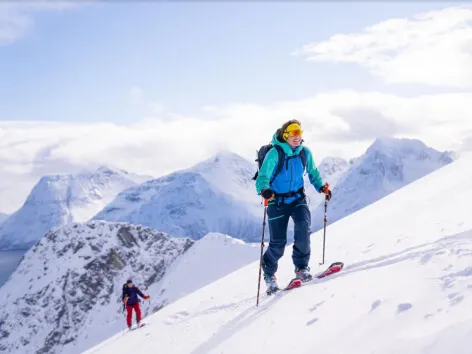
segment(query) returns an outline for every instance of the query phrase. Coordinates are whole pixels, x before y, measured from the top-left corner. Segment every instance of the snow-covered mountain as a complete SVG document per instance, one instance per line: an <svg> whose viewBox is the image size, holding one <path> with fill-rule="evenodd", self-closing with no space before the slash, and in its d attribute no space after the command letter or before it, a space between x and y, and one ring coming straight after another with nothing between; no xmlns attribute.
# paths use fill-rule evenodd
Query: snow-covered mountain
<svg viewBox="0 0 472 354"><path fill-rule="evenodd" d="M145 319L146 327L130 333L122 331L83 354L117 354L133 352L155 352L173 354L231 354L248 353L347 354L386 353L419 354L465 354L470 352L470 340L472 333L472 275L470 260L472 253L472 222L469 203L472 198L472 154L461 158L392 193L375 203L328 226L327 235L326 263L322 266L317 265L321 258L322 230L312 235L313 252L310 265L315 273L334 261L343 261L346 265L340 273L289 292L269 297L262 292L259 307L256 307L256 285L258 265L256 261L201 289L173 303ZM278 279L282 286L294 275L290 257L292 245L288 245L279 266ZM446 193L438 192L438 186L447 185Z"/></svg>
<svg viewBox="0 0 472 354"><path fill-rule="evenodd" d="M333 191L333 197L329 204L328 211L328 221L332 223L371 204L414 181L421 178L453 161L453 154L449 152L441 152L427 146L419 140L407 139L383 138L375 141L362 156L354 160L350 169L339 180ZM323 226L324 202L314 210L313 227L315 231Z"/></svg>
<svg viewBox="0 0 472 354"><path fill-rule="evenodd" d="M2 213L0 211L0 226L9 216L8 214Z"/></svg>
<svg viewBox="0 0 472 354"><path fill-rule="evenodd" d="M112 223L100 221L90 221L83 224L73 224L51 230L31 249L26 253L21 263L0 292L0 352L11 353L27 353L76 354L126 327L121 301L121 286L128 277L132 277L136 285L151 296L151 300L143 300L141 305L143 314L147 316L178 299L259 258L260 247L237 240L225 235L210 234L197 241L187 238L175 238L145 227L121 223Z"/></svg>
<svg viewBox="0 0 472 354"><path fill-rule="evenodd" d="M329 181L330 185L336 185L342 176L348 171L351 166L350 162L347 161L341 158L333 157L328 157L323 159L317 167L321 175L324 180Z"/></svg>
<svg viewBox="0 0 472 354"><path fill-rule="evenodd" d="M97 215L92 219L97 220L128 222L134 224L142 224L173 235L198 239L211 232L224 233L244 240L253 241L260 237L262 225L263 210L260 197L256 195L254 182L252 178L255 172L255 165L236 154L229 152L222 152L190 168L172 173L163 177L148 181L143 184L129 188L121 193Z"/></svg>
<svg viewBox="0 0 472 354"><path fill-rule="evenodd" d="M5 285L0 290L0 332L2 336L0 350L9 353L67 353L76 352L83 342L102 338L113 333L124 325L120 306L121 286L128 276L140 275L135 281L142 281L146 284L151 284L160 280L165 274L169 266L193 244L193 240L181 238L174 238L151 229L139 226L92 221L85 224L76 223L49 231L39 242L26 253L22 261Z"/></svg>
<svg viewBox="0 0 472 354"><path fill-rule="evenodd" d="M260 198L255 193L255 183L252 179L256 170L256 165L234 153L224 151L188 169L177 171L171 174L125 190L112 202L92 219L100 220L128 222L135 224L142 224L175 235L198 239L210 232L222 233L250 242L261 239L263 211ZM335 185L337 181L349 168L349 162L336 158L327 158L321 162L319 167L323 178L329 179L331 184ZM323 198L310 186L306 175L307 191L311 206L316 206ZM290 222L289 231L294 226Z"/></svg>
<svg viewBox="0 0 472 354"><path fill-rule="evenodd" d="M106 167L101 167L93 171L87 171L74 175L55 175L42 177L30 193L23 206L8 218L0 227L0 249L27 249L35 243L52 227L64 225L71 222L82 222L89 219L98 212L120 192L125 189L143 182L144 177L139 176L119 170L112 170Z"/></svg>
<svg viewBox="0 0 472 354"><path fill-rule="evenodd" d="M341 158L333 157L325 157L318 165L315 159L315 164L319 171L322 178L325 183L328 182L332 191L344 174L346 174L351 166L350 162L347 161ZM306 174L304 179L305 181L305 190L308 200L310 210L314 211L318 205L324 201L324 196L316 191L309 181L308 175Z"/></svg>

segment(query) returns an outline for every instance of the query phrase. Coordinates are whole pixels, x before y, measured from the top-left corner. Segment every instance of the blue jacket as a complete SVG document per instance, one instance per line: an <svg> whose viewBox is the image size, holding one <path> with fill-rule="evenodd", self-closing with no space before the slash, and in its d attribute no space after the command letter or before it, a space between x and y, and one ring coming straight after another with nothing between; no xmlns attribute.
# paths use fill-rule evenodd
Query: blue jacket
<svg viewBox="0 0 472 354"><path fill-rule="evenodd" d="M145 296L136 286L130 287L126 286L123 290L122 299L123 300L127 295L128 299L126 303L128 305L132 305L136 304L139 300L138 295L142 297L143 298L145 298Z"/></svg>
<svg viewBox="0 0 472 354"><path fill-rule="evenodd" d="M272 144L281 146L285 153L285 158L295 155L299 157L289 159L283 164L285 165L270 185L270 181L275 171L278 161L278 151L273 147L266 155L257 176L256 183L256 190L259 195L263 189L270 188L276 193L280 194L297 191L304 186L304 181L303 177L304 173L303 163L299 155L302 148L306 151L306 171L308 174L310 182L319 193L324 184L318 170L315 165L311 150L302 144L296 148L292 148L287 142L280 142L277 138L277 132L272 137ZM291 203L300 196L284 197L284 203Z"/></svg>

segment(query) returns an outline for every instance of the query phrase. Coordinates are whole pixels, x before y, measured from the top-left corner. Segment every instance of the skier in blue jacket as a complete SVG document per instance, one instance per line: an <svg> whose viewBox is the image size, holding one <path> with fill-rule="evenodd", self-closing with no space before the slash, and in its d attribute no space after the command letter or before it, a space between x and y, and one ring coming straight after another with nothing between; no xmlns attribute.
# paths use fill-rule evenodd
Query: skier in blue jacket
<svg viewBox="0 0 472 354"><path fill-rule="evenodd" d="M256 183L256 191L265 199L269 201L267 211L270 239L269 245L263 256L262 267L267 288L267 292L270 293L279 289L275 274L278 268L278 261L283 256L287 241L287 229L290 216L294 223L294 241L292 258L295 269L295 276L304 282L313 279L308 267L311 251L310 243L311 225L311 214L307 204L304 188L304 182L303 178L304 168L300 155L301 151L305 149L306 159L306 169L310 182L319 193L325 193L328 201L331 197L331 191L324 184L315 163L310 149L303 145L301 123L297 120L290 120L282 125L273 136L272 142L274 146L266 155L257 176ZM278 162L278 154L275 145L282 147L285 157L284 165L271 184L270 182Z"/></svg>

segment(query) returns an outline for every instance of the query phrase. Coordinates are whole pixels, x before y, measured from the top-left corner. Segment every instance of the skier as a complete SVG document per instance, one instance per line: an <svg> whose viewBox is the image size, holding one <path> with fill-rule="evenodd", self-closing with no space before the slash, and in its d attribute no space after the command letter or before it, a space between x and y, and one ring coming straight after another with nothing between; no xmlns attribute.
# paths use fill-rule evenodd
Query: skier
<svg viewBox="0 0 472 354"><path fill-rule="evenodd" d="M256 189L258 194L268 201L267 213L270 237L269 245L262 258L262 266L268 294L279 289L275 274L278 268L278 261L283 256L287 241L287 229L290 216L294 223L294 241L292 259L295 269L295 277L304 282L313 279L308 266L311 252L310 241L311 214L306 201L303 176L305 163L310 182L319 193L325 193L327 200L331 199L332 194L327 185L324 185L322 179L313 159L310 149L303 145L301 123L297 120L290 120L282 125L273 136L272 141L273 148L266 153L256 179ZM283 150L284 162L283 166L274 179L273 175L278 164L279 155L276 146L280 146Z"/></svg>
<svg viewBox="0 0 472 354"><path fill-rule="evenodd" d="M145 299L149 299L151 297L148 295L144 295L138 288L134 286L132 279L128 279L126 283L123 287L122 298L123 303L126 307L127 313L127 325L129 329L131 329L132 321L132 314L133 308L136 313L136 317L137 325L139 328L142 317L140 306L140 301L138 295Z"/></svg>

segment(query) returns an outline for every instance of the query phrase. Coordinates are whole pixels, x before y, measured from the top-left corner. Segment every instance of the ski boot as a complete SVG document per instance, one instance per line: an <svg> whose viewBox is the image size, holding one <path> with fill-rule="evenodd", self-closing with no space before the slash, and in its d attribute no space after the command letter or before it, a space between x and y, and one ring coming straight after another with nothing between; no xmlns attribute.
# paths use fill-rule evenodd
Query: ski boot
<svg viewBox="0 0 472 354"><path fill-rule="evenodd" d="M264 276L265 284L266 282L267 289L266 291L267 295L270 295L276 292L280 289L277 283L277 279L275 275L271 275L273 276Z"/></svg>
<svg viewBox="0 0 472 354"><path fill-rule="evenodd" d="M295 272L296 276L296 279L300 279L303 283L306 282L307 282L313 279L313 277L309 272L310 269L307 267L303 268L296 268Z"/></svg>

